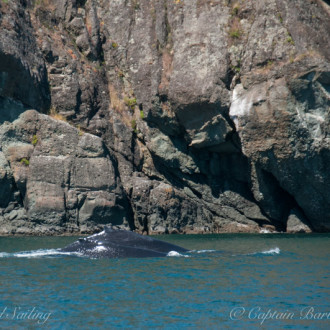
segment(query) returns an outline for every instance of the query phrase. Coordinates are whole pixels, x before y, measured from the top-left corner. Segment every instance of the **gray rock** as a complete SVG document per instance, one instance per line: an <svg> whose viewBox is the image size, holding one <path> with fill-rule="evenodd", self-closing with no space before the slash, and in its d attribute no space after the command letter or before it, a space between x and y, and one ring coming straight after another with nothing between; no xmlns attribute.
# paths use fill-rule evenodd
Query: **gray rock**
<svg viewBox="0 0 330 330"><path fill-rule="evenodd" d="M90 43L88 37L88 36L85 32L77 37L75 42L78 47L80 51L88 53L88 52L90 49Z"/></svg>
<svg viewBox="0 0 330 330"><path fill-rule="evenodd" d="M3 173L2 180L7 179L7 173L13 172L12 180L23 198L21 207L25 207L26 213L7 208L4 222L27 217L32 226L29 230L22 228L16 231L17 234L25 234L37 231L36 226L42 224L46 229L39 229L41 234L52 232L56 233L68 230L80 231L80 226L87 226L90 232L98 230L100 224L113 223L120 225L133 226L131 216L127 211L127 201L109 154L100 138L87 133L80 135L79 130L62 121L57 120L30 110L21 115L15 122L3 125L0 130L0 140L4 151L1 155ZM9 182L1 186L5 188L2 194L8 194L8 190L13 189ZM24 157L26 163L22 164L19 160ZM32 144L26 144L27 140L31 140Z"/></svg>
<svg viewBox="0 0 330 330"><path fill-rule="evenodd" d="M4 155L0 150L0 207L3 207L2 208L7 206L11 198L11 194L13 189L13 175L7 160Z"/></svg>
<svg viewBox="0 0 330 330"><path fill-rule="evenodd" d="M40 51L35 36L29 13L17 0L8 5L1 4L1 16L7 18L0 21L0 107L1 124L5 120L11 120L16 119L24 107L32 107L41 111L46 111L50 105L49 88L47 78L47 71Z"/></svg>
<svg viewBox="0 0 330 330"><path fill-rule="evenodd" d="M246 90L241 86L237 84L233 94L234 101L230 109L230 116L235 121L242 143L242 149L245 155L249 158L253 168L258 169L252 174L253 192L255 197L270 216L281 221L285 221L290 208L297 204L300 206L313 225L314 229L320 231L328 230L329 222L329 211L328 206L330 179L327 173L323 171L323 164L327 163L329 154L329 142L326 136L329 123L328 111L329 107L329 101L328 92L319 81L320 73L330 69L320 64L319 68L300 74L296 74L296 78L282 78L265 82ZM281 201L281 196L286 196L285 203ZM259 134L254 134L257 129Z"/></svg>
<svg viewBox="0 0 330 330"><path fill-rule="evenodd" d="M82 189L105 190L114 190L116 187L116 179L113 166L111 162L108 158L75 158L72 165L70 185L76 188Z"/></svg>
<svg viewBox="0 0 330 330"><path fill-rule="evenodd" d="M312 232L312 229L308 222L308 221L300 211L296 209L293 209L290 213L288 218L287 225L287 232L292 233L308 233Z"/></svg>
<svg viewBox="0 0 330 330"><path fill-rule="evenodd" d="M200 172L192 156L188 154L188 150L187 146L177 139L172 139L158 131L151 139L149 146L150 152L155 154L155 156L166 162L168 167L176 168L185 173L191 174Z"/></svg>

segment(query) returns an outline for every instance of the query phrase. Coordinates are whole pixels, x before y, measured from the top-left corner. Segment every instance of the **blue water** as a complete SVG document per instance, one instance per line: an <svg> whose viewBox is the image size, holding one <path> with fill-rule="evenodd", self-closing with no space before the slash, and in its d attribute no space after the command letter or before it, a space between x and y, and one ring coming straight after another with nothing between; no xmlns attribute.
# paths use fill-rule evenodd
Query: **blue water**
<svg viewBox="0 0 330 330"><path fill-rule="evenodd" d="M195 251L180 256L160 258L96 260L71 256L55 256L50 249L62 247L73 241L77 237L21 238L0 238L1 289L0 314L0 329L44 328L49 329L99 329L126 328L149 329L179 329L184 328L201 329L248 328L301 329L330 329L329 261L330 235L297 235L267 234L261 235L227 234L223 235L203 235L163 236L159 238ZM24 253L16 253L19 251L31 251Z"/></svg>

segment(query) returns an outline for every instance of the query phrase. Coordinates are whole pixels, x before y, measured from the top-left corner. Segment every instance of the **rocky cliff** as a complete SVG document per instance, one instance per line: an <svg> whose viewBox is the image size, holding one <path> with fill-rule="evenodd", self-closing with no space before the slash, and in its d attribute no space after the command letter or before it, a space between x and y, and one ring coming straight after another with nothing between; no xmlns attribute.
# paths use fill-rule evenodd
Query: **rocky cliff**
<svg viewBox="0 0 330 330"><path fill-rule="evenodd" d="M194 233L282 231L293 232L330 231L330 50L330 1L314 0L218 0L0 0L0 234L48 234L91 233L108 223L150 233Z"/></svg>

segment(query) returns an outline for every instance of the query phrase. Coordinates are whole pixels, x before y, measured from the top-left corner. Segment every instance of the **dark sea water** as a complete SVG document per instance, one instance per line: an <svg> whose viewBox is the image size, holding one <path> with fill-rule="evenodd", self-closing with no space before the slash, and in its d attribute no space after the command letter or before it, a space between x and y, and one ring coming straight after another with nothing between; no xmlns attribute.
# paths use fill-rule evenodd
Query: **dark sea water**
<svg viewBox="0 0 330 330"><path fill-rule="evenodd" d="M186 255L160 258L97 260L74 256L54 255L54 248L62 247L77 239L76 237L22 238L0 238L0 281L1 285L0 316L0 329L110 329L115 328L160 329L218 329L231 328L318 329L330 329L330 268L329 263L330 235L303 235L265 234L259 235L227 234L215 235L160 236L158 238L194 250ZM30 251L21 254L17 251Z"/></svg>

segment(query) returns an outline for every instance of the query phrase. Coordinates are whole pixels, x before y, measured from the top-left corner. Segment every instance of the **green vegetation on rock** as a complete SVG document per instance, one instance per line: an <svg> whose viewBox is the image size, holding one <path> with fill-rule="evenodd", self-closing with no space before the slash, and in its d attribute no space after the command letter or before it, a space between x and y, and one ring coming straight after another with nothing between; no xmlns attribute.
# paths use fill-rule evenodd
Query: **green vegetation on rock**
<svg viewBox="0 0 330 330"><path fill-rule="evenodd" d="M136 132L137 134L137 126L136 121L134 118L131 122L131 126L135 134Z"/></svg>
<svg viewBox="0 0 330 330"><path fill-rule="evenodd" d="M33 145L34 146L38 143L38 139L37 135L33 135L31 142Z"/></svg>
<svg viewBox="0 0 330 330"><path fill-rule="evenodd" d="M125 97L124 100L125 104L129 107L132 109L130 110L134 110L135 106L137 105L137 101L136 98L131 98Z"/></svg>
<svg viewBox="0 0 330 330"><path fill-rule="evenodd" d="M26 166L29 166L30 162L27 158L22 158L20 161L20 163Z"/></svg>
<svg viewBox="0 0 330 330"><path fill-rule="evenodd" d="M236 39L240 38L242 33L241 32L239 29L234 29L230 31L229 34L231 38Z"/></svg>

